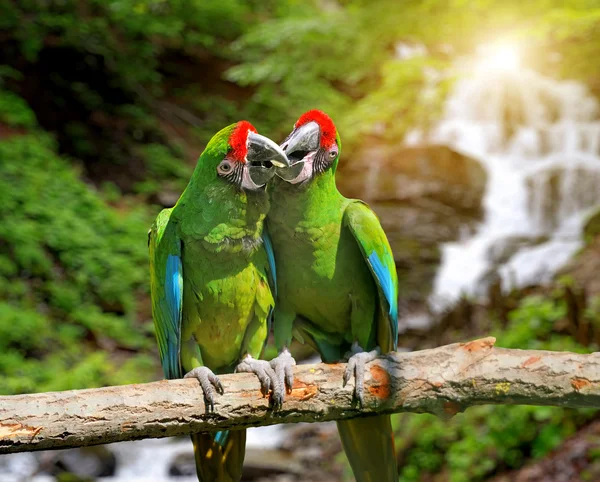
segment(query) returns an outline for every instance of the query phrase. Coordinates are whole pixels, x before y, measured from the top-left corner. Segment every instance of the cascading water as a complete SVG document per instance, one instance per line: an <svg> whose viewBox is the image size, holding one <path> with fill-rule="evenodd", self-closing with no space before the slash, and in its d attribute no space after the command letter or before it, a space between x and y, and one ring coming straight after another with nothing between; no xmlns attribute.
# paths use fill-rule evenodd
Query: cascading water
<svg viewBox="0 0 600 482"><path fill-rule="evenodd" d="M446 144L457 150L480 160L488 175L484 206L484 219L472 237L443 245L442 262L435 279L430 305L434 311L441 311L452 305L461 295L478 297L485 295L491 281L499 279L503 290L548 281L567 261L581 245L582 223L589 209L600 204L600 122L598 118L598 103L580 83L553 80L527 70L507 70L487 66L471 70L471 75L460 80L448 101L445 116L428 137L430 142Z"/></svg>

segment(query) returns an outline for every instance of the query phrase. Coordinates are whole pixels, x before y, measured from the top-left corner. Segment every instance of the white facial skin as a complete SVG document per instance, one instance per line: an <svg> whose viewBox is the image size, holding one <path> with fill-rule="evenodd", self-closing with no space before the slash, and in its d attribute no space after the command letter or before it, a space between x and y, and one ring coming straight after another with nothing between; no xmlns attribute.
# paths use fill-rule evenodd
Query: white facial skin
<svg viewBox="0 0 600 482"><path fill-rule="evenodd" d="M291 184L298 184L303 182L312 177L313 171L313 164L315 155L317 151L313 151L308 154L299 162L303 163L303 167L298 176L292 180L288 181Z"/></svg>
<svg viewBox="0 0 600 482"><path fill-rule="evenodd" d="M339 151L337 144L334 143L329 149L322 148L309 152L306 156L291 166L291 168L277 169L277 175L290 184L299 184L309 180L319 174L324 172L329 169L338 155ZM296 177L290 179L289 175L291 169L299 167L301 165L303 166Z"/></svg>
<svg viewBox="0 0 600 482"><path fill-rule="evenodd" d="M259 185L255 184L250 175L248 164L244 164L242 172L242 177L241 188L245 190L249 190L254 191L262 189L266 186L266 183ZM271 177L273 177L275 173L275 168L272 168L271 171L272 172Z"/></svg>

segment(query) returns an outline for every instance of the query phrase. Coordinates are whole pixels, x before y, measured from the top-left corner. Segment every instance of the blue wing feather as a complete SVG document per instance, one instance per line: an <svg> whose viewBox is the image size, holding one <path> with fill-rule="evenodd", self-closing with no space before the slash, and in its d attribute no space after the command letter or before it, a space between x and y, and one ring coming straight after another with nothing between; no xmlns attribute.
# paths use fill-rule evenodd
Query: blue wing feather
<svg viewBox="0 0 600 482"><path fill-rule="evenodd" d="M345 225L349 228L359 246L364 258L368 265L372 274L380 295L385 301L380 299L382 312L387 319L387 327L383 333L386 346L391 346L394 351L397 347L398 327L398 283L394 260L389 243L376 215L366 204L360 201L350 200L344 212Z"/></svg>
<svg viewBox="0 0 600 482"><path fill-rule="evenodd" d="M229 436L229 431L219 431L214 433L214 440L215 440L217 444L224 448L226 443Z"/></svg>
<svg viewBox="0 0 600 482"><path fill-rule="evenodd" d="M180 256L170 254L167 259L165 281L165 300L170 314L169 319L170 325L167 336L167 351L166 356L163 361L163 370L167 378L180 377L179 349L180 345L180 327L182 308L182 294L183 288L182 265Z"/></svg>
<svg viewBox="0 0 600 482"><path fill-rule="evenodd" d="M376 252L372 252L367 258L370 265L379 285L380 286L389 305L389 309L388 313L391 320L398 320L398 304L397 293L395 292L393 278L391 273L383 264ZM394 344L394 351L397 347L398 329L397 322L391 324L393 340L397 340Z"/></svg>
<svg viewBox="0 0 600 482"><path fill-rule="evenodd" d="M277 280L275 258L274 252L271 239L266 228L265 228L262 236L263 242L267 256L268 260L270 277L270 286L275 298L277 297Z"/></svg>

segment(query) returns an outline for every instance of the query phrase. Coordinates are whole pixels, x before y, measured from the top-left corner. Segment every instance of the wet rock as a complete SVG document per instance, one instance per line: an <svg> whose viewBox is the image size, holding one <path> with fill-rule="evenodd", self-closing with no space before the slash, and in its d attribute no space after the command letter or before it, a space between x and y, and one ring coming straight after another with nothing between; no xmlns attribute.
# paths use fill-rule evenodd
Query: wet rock
<svg viewBox="0 0 600 482"><path fill-rule="evenodd" d="M407 314L398 320L399 326L399 333L402 334L405 332L410 330L415 331L425 332L437 323L438 320L431 314L428 311L422 310L420 311L408 312Z"/></svg>
<svg viewBox="0 0 600 482"><path fill-rule="evenodd" d="M589 299L600 296L600 278L598 274L600 271L600 235L588 236L588 234L593 228L588 221L588 227L586 227L586 235L587 245L566 265L557 273L557 277L567 276L573 280L576 286L583 290ZM599 216L599 226L600 224L600 214Z"/></svg>
<svg viewBox="0 0 600 482"><path fill-rule="evenodd" d="M461 154L443 145L409 147L399 144L392 145L372 144L340 166L339 188L346 196L361 198L368 202L378 215L387 234L394 252L399 277L401 298L407 302L422 302L429 293L440 259L440 244L470 235L482 215L482 200L486 183L486 173L479 161Z"/></svg>
<svg viewBox="0 0 600 482"><path fill-rule="evenodd" d="M298 482L298 478L296 476L288 474L278 474L280 475L273 476L269 476L262 478L256 479L256 482Z"/></svg>
<svg viewBox="0 0 600 482"><path fill-rule="evenodd" d="M86 480L98 477L107 477L115 475L116 465L116 459L113 453L108 450L105 446L94 446L48 452L44 452L40 459L40 467L41 471L58 477L67 477L63 474L70 474L68 480Z"/></svg>
<svg viewBox="0 0 600 482"><path fill-rule="evenodd" d="M169 467L168 472L169 475L179 477L186 476L195 476L196 472L195 461L193 452L188 452L184 453L181 453L174 457Z"/></svg>
<svg viewBox="0 0 600 482"><path fill-rule="evenodd" d="M585 223L583 230L584 238L587 243L591 243L596 237L600 236L600 209L597 209L588 216Z"/></svg>
<svg viewBox="0 0 600 482"><path fill-rule="evenodd" d="M486 173L479 161L459 153L444 145L428 145L409 147L400 144L388 145L371 145L358 153L342 168L340 180L340 189L349 195L361 197L369 201L389 201L412 202L418 205L418 199L428 199L447 208L470 217L478 218L481 214L481 200L486 184Z"/></svg>
<svg viewBox="0 0 600 482"><path fill-rule="evenodd" d="M536 169L526 178L527 192L527 209L531 214L537 228L550 232L592 206L600 205L600 191L597 187L600 183L600 170L597 165L589 166L572 166L565 162L566 165L554 165L549 167Z"/></svg>
<svg viewBox="0 0 600 482"><path fill-rule="evenodd" d="M302 473L304 469L296 454L281 450L273 449L250 449L246 451L244 462L243 480L253 480L269 476L280 474L298 474Z"/></svg>
<svg viewBox="0 0 600 482"><path fill-rule="evenodd" d="M549 240L548 236L537 236L533 237L519 236L508 236L503 238L499 238L490 248L488 252L488 258L490 262L490 272L496 272L499 266L509 261L511 257L524 247L529 247L538 245L546 242Z"/></svg>

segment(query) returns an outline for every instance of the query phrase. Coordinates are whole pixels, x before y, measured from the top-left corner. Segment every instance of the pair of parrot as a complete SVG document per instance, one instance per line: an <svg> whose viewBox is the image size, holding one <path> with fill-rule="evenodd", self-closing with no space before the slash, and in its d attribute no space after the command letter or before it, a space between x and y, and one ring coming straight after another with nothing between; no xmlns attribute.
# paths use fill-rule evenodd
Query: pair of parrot
<svg viewBox="0 0 600 482"><path fill-rule="evenodd" d="M249 122L242 121L222 129L211 140L200 157L189 184L173 208L162 210L149 232L152 306L162 366L166 378L197 378L203 390L207 410L214 410L215 394L224 392L217 375L238 370L257 374L264 394L271 390L274 407L280 407L293 383L292 365L296 364L288 350L293 335L311 345L327 363L348 359L343 385L355 376L355 396L362 404L364 365L381 353L397 349L397 277L391 248L375 214L361 201L344 198L336 188L335 173L341 150L340 137L332 120L324 112L313 110L303 114L281 146L259 134ZM398 477L392 429L389 415L338 421L339 434L356 479L360 482L396 481ZM231 430L208 434L192 434L198 478L203 482L240 481L245 450L245 430ZM272 324L279 355L270 362L259 360Z"/></svg>

